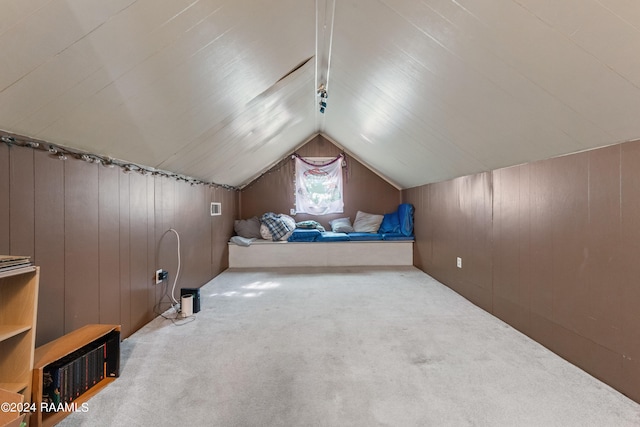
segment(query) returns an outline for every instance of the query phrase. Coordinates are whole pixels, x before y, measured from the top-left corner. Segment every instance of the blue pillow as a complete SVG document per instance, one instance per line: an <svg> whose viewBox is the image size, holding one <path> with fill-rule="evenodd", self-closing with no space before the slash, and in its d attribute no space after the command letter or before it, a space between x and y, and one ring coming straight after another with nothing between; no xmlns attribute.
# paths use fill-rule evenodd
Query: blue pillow
<svg viewBox="0 0 640 427"><path fill-rule="evenodd" d="M414 209L413 205L404 203L399 205L398 210L398 214L400 225L400 232L406 236L410 236L413 235L413 217Z"/></svg>
<svg viewBox="0 0 640 427"><path fill-rule="evenodd" d="M296 228L288 239L289 242L314 242L322 233L317 229L300 229Z"/></svg>
<svg viewBox="0 0 640 427"><path fill-rule="evenodd" d="M384 214L383 220L378 231L380 233L400 233L400 220L398 214L398 210L392 213Z"/></svg>

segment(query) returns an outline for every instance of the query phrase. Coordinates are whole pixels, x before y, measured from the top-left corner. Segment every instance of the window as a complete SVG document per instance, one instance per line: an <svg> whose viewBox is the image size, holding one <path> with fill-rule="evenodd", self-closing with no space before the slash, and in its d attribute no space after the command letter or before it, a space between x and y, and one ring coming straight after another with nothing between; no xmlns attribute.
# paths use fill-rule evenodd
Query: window
<svg viewBox="0 0 640 427"><path fill-rule="evenodd" d="M336 158L303 158L295 155L296 181L296 213L305 213L315 215L321 215L343 212L343 188L342 165L343 155Z"/></svg>

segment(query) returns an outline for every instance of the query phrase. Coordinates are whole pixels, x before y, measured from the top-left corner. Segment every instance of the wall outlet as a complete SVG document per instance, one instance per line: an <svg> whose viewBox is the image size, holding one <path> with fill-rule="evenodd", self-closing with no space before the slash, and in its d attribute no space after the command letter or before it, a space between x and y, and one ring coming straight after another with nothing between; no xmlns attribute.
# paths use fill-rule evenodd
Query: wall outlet
<svg viewBox="0 0 640 427"><path fill-rule="evenodd" d="M462 259L461 257L457 257L456 263L457 267L458 268L462 269Z"/></svg>
<svg viewBox="0 0 640 427"><path fill-rule="evenodd" d="M290 211L290 215L296 215L296 210L293 208L291 208Z"/></svg>
<svg viewBox="0 0 640 427"><path fill-rule="evenodd" d="M162 282L163 278L163 273L164 273L162 269L160 269L155 272L155 282L156 284L160 284Z"/></svg>

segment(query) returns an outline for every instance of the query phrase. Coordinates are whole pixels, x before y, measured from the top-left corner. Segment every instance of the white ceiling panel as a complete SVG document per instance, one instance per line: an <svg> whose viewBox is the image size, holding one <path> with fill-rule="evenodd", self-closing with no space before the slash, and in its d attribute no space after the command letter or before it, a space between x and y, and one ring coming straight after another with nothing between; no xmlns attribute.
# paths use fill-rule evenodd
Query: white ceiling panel
<svg viewBox="0 0 640 427"><path fill-rule="evenodd" d="M640 28L640 4L635 0L595 0L601 5L609 10L614 14L622 21L631 24L636 28Z"/></svg>
<svg viewBox="0 0 640 427"><path fill-rule="evenodd" d="M4 0L0 6L0 129L74 148L227 185L243 186L318 132L327 136L401 189L440 180L615 143L640 137L640 55L640 2L632 0L315 0L268 2L253 0ZM329 95L325 114L320 114L316 89L324 83Z"/></svg>
<svg viewBox="0 0 640 427"><path fill-rule="evenodd" d="M627 128L634 115L633 110L638 111L640 96L636 87L620 76L620 74L578 46L557 29L548 25L516 2L483 0L484 1L459 1L482 27L481 34L498 54L504 60L541 87L581 114L617 139L624 139L625 135L616 133ZM640 37L629 41L640 49ZM574 13L569 10L565 14Z"/></svg>
<svg viewBox="0 0 640 427"><path fill-rule="evenodd" d="M606 3L593 0L568 0L561 2L549 0L544 1L536 0L517 0L521 5L551 27L560 32L584 50L617 72L624 78L640 87L640 59L637 54L637 41L640 36L640 28L623 18L632 12L627 3L627 8L619 8L617 13L608 7ZM636 14L640 13L640 6L636 1L634 7Z"/></svg>
<svg viewBox="0 0 640 427"><path fill-rule="evenodd" d="M3 18L0 22L0 35L12 27L18 22L22 20L29 15L40 8L52 0L4 0L2 3L2 14Z"/></svg>

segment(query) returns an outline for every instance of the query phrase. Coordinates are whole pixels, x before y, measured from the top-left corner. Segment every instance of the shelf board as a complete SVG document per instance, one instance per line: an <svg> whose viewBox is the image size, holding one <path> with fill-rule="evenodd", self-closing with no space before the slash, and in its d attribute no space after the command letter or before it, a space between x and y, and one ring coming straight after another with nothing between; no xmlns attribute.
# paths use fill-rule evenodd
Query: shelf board
<svg viewBox="0 0 640 427"><path fill-rule="evenodd" d="M87 344L100 338L115 330L120 332L120 325L96 324L91 324L80 328L66 335L35 349L35 354L34 369L44 368L43 367L60 359Z"/></svg>
<svg viewBox="0 0 640 427"><path fill-rule="evenodd" d="M31 325L0 325L0 342L8 339L14 336L18 335L31 329Z"/></svg>
<svg viewBox="0 0 640 427"><path fill-rule="evenodd" d="M23 382L19 383L15 382L0 382L0 389L2 389L13 392L18 393L20 393L28 387L28 384Z"/></svg>

